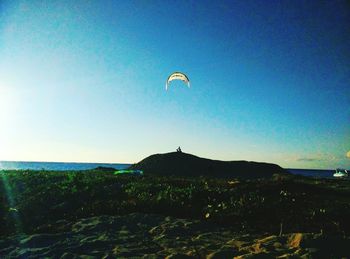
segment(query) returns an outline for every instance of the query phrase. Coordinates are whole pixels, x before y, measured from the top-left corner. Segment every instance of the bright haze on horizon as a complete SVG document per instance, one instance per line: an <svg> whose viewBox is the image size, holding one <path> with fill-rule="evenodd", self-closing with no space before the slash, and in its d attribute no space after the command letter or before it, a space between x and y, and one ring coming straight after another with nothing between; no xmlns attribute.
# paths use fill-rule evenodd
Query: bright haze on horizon
<svg viewBox="0 0 350 259"><path fill-rule="evenodd" d="M173 151L179 146L186 152L213 159L263 161L275 163L287 168L323 168L350 167L350 112L350 7L348 1L115 1L5 1L0 2L0 160L114 162L134 163L151 154ZM191 89L180 81L173 81L167 92L164 88L166 79L174 71L184 72L190 79Z"/></svg>

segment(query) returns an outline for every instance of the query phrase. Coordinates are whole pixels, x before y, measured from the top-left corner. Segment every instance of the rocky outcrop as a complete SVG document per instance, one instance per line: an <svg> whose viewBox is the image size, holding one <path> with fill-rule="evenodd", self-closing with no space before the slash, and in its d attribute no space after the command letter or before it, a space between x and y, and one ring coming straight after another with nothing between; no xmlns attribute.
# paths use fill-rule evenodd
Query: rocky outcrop
<svg viewBox="0 0 350 259"><path fill-rule="evenodd" d="M274 164L257 162L241 161L221 161L202 158L189 154L181 152L173 152L169 153L152 155L144 159L138 163L131 166L130 169L142 170L145 174L162 175L166 176L170 175L183 176L201 176L227 178L243 178L247 179L264 178L271 178L274 174L283 175L287 175L288 173L278 165Z"/></svg>

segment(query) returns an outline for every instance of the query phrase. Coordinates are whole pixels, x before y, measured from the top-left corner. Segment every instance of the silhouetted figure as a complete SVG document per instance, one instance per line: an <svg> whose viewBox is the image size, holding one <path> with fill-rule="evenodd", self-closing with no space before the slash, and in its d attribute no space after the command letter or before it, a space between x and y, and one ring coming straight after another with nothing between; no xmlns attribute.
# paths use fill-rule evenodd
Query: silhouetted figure
<svg viewBox="0 0 350 259"><path fill-rule="evenodd" d="M182 152L181 147L180 149L180 145L176 150L178 152Z"/></svg>

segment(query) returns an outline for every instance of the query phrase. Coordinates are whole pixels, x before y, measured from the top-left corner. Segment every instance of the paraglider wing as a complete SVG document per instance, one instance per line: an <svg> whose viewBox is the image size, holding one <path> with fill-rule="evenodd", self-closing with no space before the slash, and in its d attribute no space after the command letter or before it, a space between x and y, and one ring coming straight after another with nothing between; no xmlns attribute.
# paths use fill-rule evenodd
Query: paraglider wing
<svg viewBox="0 0 350 259"><path fill-rule="evenodd" d="M185 83L186 83L188 87L190 87L190 83L189 79L184 73L180 72L175 72L171 74L168 78L166 82L166 90L167 90L171 81L176 80L181 80Z"/></svg>

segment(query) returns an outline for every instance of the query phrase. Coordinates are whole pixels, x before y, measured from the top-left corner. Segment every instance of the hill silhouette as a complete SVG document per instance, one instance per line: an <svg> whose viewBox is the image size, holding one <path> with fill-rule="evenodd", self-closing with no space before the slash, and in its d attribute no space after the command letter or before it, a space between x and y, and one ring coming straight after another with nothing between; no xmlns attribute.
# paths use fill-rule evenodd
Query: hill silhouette
<svg viewBox="0 0 350 259"><path fill-rule="evenodd" d="M130 169L137 170L143 170L144 174L166 176L172 175L179 176L203 176L225 178L243 178L247 179L262 178L269 178L276 174L289 174L282 168L275 164L258 162L242 161L227 161L213 160L199 157L191 154L180 152L169 152L171 153L159 154L154 154L131 166Z"/></svg>

